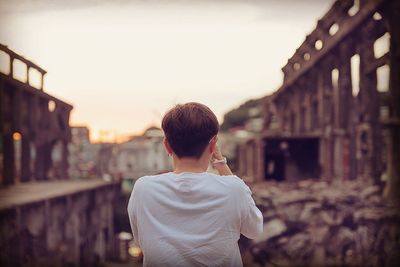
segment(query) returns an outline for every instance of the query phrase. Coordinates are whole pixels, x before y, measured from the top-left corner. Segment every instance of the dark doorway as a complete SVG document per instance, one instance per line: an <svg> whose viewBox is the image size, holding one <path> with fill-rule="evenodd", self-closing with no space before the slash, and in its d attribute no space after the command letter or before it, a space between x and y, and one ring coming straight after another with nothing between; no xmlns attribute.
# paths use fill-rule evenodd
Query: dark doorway
<svg viewBox="0 0 400 267"><path fill-rule="evenodd" d="M319 139L312 137L293 137L281 138L277 137L271 138L271 137L264 140L265 147L264 162L265 179L270 180L275 180L279 181L286 180L291 181L314 178L319 178L320 174L319 157Z"/></svg>

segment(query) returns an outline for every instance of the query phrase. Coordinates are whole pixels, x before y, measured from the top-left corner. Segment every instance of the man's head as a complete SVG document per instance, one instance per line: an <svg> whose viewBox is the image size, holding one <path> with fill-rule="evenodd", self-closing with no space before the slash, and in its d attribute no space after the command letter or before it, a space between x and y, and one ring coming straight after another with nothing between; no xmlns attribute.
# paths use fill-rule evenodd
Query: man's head
<svg viewBox="0 0 400 267"><path fill-rule="evenodd" d="M165 136L169 145L178 158L186 157L199 159L212 138L218 133L219 125L215 114L206 106L199 103L191 102L184 104L178 104L166 113L162 121L162 128L165 134Z"/></svg>

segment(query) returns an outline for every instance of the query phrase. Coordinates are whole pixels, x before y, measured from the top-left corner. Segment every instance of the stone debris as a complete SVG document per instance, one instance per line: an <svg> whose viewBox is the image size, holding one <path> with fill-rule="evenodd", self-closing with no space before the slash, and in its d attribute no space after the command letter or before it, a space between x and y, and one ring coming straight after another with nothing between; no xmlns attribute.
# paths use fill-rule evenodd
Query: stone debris
<svg viewBox="0 0 400 267"><path fill-rule="evenodd" d="M257 239L254 241L263 241L268 240L274 237L278 236L287 230L287 228L285 224L282 220L278 219L273 219L264 224L264 230L262 235Z"/></svg>
<svg viewBox="0 0 400 267"><path fill-rule="evenodd" d="M381 187L374 185L367 185L363 182L351 181L331 183L324 181L304 180L296 183L280 182L267 182L253 186L253 196L264 217L264 233L254 240L241 239L240 244L245 266L400 266L400 215L399 208L381 196Z"/></svg>

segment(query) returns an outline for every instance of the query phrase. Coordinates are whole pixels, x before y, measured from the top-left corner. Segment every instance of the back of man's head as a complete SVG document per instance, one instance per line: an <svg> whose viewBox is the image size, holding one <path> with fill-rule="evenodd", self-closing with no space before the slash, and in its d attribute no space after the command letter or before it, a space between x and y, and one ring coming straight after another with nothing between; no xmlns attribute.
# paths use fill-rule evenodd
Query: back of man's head
<svg viewBox="0 0 400 267"><path fill-rule="evenodd" d="M214 113L206 106L199 103L192 102L184 104L178 104L166 113L162 121L162 128L165 134L167 140L175 154L180 158L184 157L195 158L200 158L209 143L210 139L218 133L219 127L218 121Z"/></svg>

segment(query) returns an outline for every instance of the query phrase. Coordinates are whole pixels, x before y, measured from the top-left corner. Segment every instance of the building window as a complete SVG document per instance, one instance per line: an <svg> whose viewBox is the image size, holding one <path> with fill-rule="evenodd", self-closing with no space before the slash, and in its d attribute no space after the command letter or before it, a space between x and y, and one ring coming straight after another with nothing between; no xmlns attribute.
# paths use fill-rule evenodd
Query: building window
<svg viewBox="0 0 400 267"><path fill-rule="evenodd" d="M360 90L359 84L360 78L360 56L357 54L356 54L351 57L351 76L352 88L352 92L353 96L357 96Z"/></svg>

